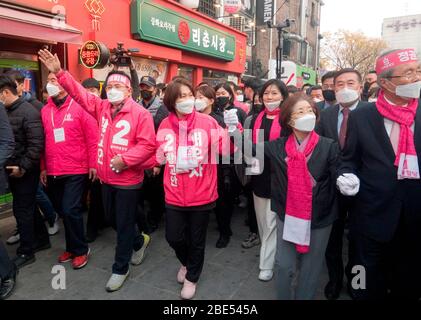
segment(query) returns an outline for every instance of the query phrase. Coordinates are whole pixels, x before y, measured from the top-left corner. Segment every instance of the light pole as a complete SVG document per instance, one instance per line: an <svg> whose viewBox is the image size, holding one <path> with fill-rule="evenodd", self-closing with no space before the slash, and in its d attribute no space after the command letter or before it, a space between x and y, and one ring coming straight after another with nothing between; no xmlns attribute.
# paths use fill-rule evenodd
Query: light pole
<svg viewBox="0 0 421 320"><path fill-rule="evenodd" d="M269 28L276 28L278 33L278 45L276 49L276 78L280 80L281 79L282 71L282 67L283 45L283 29L286 28L290 27L292 21L294 20L290 19L286 19L286 20L276 25L273 25L271 21L268 21L267 24Z"/></svg>

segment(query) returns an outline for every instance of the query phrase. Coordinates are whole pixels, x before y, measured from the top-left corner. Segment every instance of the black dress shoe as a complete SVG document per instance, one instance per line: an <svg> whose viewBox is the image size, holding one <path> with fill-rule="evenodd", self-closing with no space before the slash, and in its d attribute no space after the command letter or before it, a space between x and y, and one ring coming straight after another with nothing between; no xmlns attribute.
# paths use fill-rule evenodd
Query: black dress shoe
<svg viewBox="0 0 421 320"><path fill-rule="evenodd" d="M11 296L15 288L16 284L16 276L18 272L17 268L15 267L13 272L11 276L2 280L0 284L0 300L4 300Z"/></svg>
<svg viewBox="0 0 421 320"><path fill-rule="evenodd" d="M34 246L33 251L34 249L34 253L44 250L50 249L51 248L51 244L49 241L44 243L38 244L38 243Z"/></svg>
<svg viewBox="0 0 421 320"><path fill-rule="evenodd" d="M223 248L227 247L228 244L230 240L230 237L221 235L218 240L216 244L216 248Z"/></svg>
<svg viewBox="0 0 421 320"><path fill-rule="evenodd" d="M326 299L331 300L337 300L339 297L341 292L342 286L340 282L329 281L325 288L325 291L324 291Z"/></svg>
<svg viewBox="0 0 421 320"><path fill-rule="evenodd" d="M31 254L33 255L18 254L13 260L17 268L21 268L25 266L35 262L35 255Z"/></svg>

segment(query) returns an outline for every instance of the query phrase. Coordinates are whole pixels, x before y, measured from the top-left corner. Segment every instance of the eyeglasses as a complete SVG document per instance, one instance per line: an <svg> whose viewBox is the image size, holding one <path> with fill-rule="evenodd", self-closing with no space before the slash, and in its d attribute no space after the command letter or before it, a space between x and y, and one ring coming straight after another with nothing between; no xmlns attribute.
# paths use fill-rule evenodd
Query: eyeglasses
<svg viewBox="0 0 421 320"><path fill-rule="evenodd" d="M110 90L114 88L120 90L125 89L123 88L127 88L127 86L119 84L114 84L116 85L107 85L105 89L106 89L106 91Z"/></svg>
<svg viewBox="0 0 421 320"><path fill-rule="evenodd" d="M421 78L421 70L418 70L414 72L409 72L403 75L394 76L390 76L386 78L403 78L409 81L415 80L417 78Z"/></svg>

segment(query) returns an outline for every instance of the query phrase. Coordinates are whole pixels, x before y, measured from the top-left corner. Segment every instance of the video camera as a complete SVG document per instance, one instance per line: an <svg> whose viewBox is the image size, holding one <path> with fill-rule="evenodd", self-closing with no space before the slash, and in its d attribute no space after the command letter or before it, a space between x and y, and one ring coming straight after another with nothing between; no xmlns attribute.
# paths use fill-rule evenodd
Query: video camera
<svg viewBox="0 0 421 320"><path fill-rule="evenodd" d="M117 48L115 48L110 51L112 55L110 59L110 64L114 64L118 67L130 67L131 65L131 56L130 58L131 53L135 53L140 51L136 48L132 48L125 50L123 47L124 43L117 43Z"/></svg>

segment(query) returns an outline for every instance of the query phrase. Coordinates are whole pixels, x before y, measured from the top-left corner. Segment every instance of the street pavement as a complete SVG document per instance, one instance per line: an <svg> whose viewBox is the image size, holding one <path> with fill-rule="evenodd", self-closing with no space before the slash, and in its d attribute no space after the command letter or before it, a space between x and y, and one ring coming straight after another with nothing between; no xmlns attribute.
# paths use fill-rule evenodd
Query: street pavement
<svg viewBox="0 0 421 320"><path fill-rule="evenodd" d="M107 229L90 245L91 253L89 264L81 270L72 270L70 263L64 264L66 272L66 289L53 289L52 284L53 278L56 274L52 273L53 266L58 265L57 259L64 249L64 231L62 225L58 235L51 237L52 248L36 254L36 262L21 269L19 273L17 288L11 299L22 300L162 300L178 300L181 287L176 280L176 275L180 265L173 251L165 240L165 229L163 225L152 234L152 240L148 249L146 258L140 266L131 266L129 278L121 290L113 293L106 293L105 285L111 273L111 267L113 262L116 234L112 229ZM195 300L276 300L275 281L263 282L258 280L259 267L259 247L248 249L243 249L240 244L248 234L248 228L244 222L246 215L244 209L237 209L233 217L232 223L233 235L227 248L217 249L215 245L219 235L217 229L215 217L212 216L209 224L204 268L199 282ZM4 242L11 233L16 225L13 217L0 220L0 233ZM317 300L324 300L323 288L327 281L327 271L324 267L317 296ZM15 245L6 247L11 257L15 254ZM340 299L349 299L344 290Z"/></svg>

